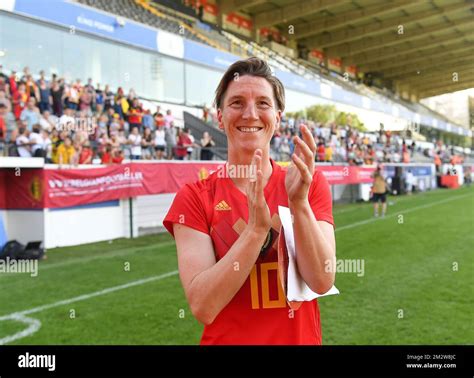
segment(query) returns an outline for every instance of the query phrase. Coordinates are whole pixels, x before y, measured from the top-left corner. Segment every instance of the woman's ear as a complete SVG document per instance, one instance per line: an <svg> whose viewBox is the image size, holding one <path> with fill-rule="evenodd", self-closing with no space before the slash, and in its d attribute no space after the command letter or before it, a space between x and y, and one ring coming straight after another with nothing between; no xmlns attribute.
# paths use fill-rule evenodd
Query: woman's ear
<svg viewBox="0 0 474 378"><path fill-rule="evenodd" d="M223 113L221 109L219 109L221 108L217 109L217 115L218 125L219 129L223 131L225 134L225 128L223 122Z"/></svg>
<svg viewBox="0 0 474 378"><path fill-rule="evenodd" d="M280 126L281 120L282 111L280 110L278 110L276 114L276 121L274 131L274 134Z"/></svg>

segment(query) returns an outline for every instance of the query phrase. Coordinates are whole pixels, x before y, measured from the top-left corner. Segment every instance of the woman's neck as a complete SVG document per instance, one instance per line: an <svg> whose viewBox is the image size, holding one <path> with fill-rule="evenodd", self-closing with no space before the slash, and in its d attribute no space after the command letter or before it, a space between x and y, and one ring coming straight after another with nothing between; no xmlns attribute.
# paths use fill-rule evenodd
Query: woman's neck
<svg viewBox="0 0 474 378"><path fill-rule="evenodd" d="M237 175L229 175L229 179L230 177L234 183L241 191L245 191L245 188L249 180L248 174L241 174L251 172L250 167L253 157L253 153L247 154L240 153L229 150L228 154L228 158L227 169L232 169ZM269 150L262 150L262 163L263 183L263 187L265 187L271 176L273 171L273 168L269 156ZM248 166L248 168L243 168L244 166Z"/></svg>

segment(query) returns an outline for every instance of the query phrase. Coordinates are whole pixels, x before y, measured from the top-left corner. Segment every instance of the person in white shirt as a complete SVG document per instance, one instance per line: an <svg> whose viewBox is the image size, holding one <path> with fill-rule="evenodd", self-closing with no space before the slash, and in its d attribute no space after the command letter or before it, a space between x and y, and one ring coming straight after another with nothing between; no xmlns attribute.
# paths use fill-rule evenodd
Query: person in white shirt
<svg viewBox="0 0 474 378"><path fill-rule="evenodd" d="M52 163L52 142L49 135L50 133L46 130L42 130L41 132L41 136L43 141L43 145L42 147L44 151L45 162L49 164L50 163Z"/></svg>
<svg viewBox="0 0 474 378"><path fill-rule="evenodd" d="M131 160L137 160L141 159L142 150L141 143L142 139L141 135L140 135L137 127L134 127L131 133L128 138L128 144L132 145L131 150L131 157L130 155Z"/></svg>
<svg viewBox="0 0 474 378"><path fill-rule="evenodd" d="M410 169L409 168L406 174L405 183L407 194L410 195L412 194L414 183L414 176Z"/></svg>
<svg viewBox="0 0 474 378"><path fill-rule="evenodd" d="M39 125L40 123L42 129L47 130L51 132L53 128L55 128L59 121L59 118L55 116L50 114L49 110L45 110L41 116L39 121Z"/></svg>
<svg viewBox="0 0 474 378"><path fill-rule="evenodd" d="M31 157L31 149L29 137L29 132L26 128L22 128L21 130L20 128L20 135L17 137L16 142L18 153L20 157Z"/></svg>
<svg viewBox="0 0 474 378"><path fill-rule="evenodd" d="M34 124L33 127L32 131L29 136L29 141L31 145L31 152L32 156L37 157L44 157L44 153L43 146L44 142L41 133L41 126L38 124Z"/></svg>
<svg viewBox="0 0 474 378"><path fill-rule="evenodd" d="M159 126L155 132L154 145L156 155L156 159L160 160L163 159L164 152L166 148L165 133L163 126Z"/></svg>

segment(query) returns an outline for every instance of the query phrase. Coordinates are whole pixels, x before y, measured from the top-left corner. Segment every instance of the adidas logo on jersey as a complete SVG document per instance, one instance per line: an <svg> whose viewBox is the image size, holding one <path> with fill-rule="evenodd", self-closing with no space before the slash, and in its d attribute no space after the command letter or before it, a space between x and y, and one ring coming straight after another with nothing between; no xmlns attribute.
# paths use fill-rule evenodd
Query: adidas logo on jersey
<svg viewBox="0 0 474 378"><path fill-rule="evenodd" d="M220 211L232 210L231 209L231 207L223 200L222 200L215 206L215 210Z"/></svg>

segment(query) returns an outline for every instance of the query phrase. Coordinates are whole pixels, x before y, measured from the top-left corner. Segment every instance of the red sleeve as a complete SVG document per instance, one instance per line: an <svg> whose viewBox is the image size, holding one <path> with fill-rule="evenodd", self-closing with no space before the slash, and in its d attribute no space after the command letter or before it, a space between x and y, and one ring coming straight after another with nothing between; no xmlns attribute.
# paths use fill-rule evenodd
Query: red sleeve
<svg viewBox="0 0 474 378"><path fill-rule="evenodd" d="M311 184L308 197L309 197L309 202L317 221L325 221L329 223L334 226L334 222L332 212L332 199L330 187L324 175L321 171L316 170L313 176L313 180Z"/></svg>
<svg viewBox="0 0 474 378"><path fill-rule="evenodd" d="M171 206L163 222L163 224L168 231L174 238L173 228L173 224L176 223L182 224L189 227L206 234L210 234L209 227L204 206L201 200L197 189L194 184L187 184L183 187L182 187L175 197Z"/></svg>

